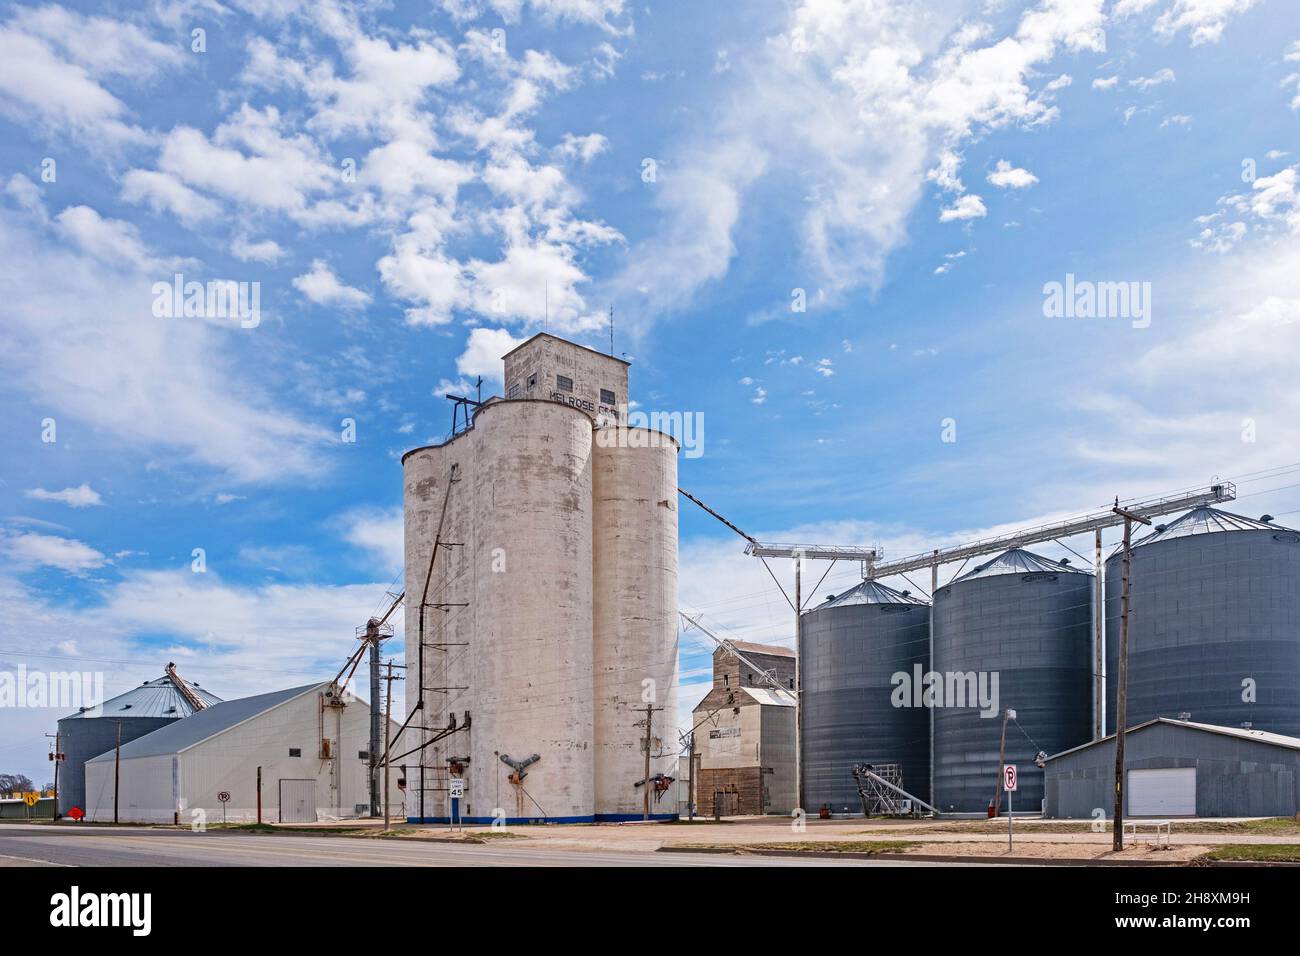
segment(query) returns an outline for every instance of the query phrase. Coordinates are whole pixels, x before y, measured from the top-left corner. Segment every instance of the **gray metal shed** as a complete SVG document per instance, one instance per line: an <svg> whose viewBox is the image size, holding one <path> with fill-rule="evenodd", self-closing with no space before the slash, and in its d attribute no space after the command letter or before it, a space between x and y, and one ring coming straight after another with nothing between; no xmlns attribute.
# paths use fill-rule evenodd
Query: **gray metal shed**
<svg viewBox="0 0 1300 956"><path fill-rule="evenodd" d="M1300 775L1300 738L1260 731L1157 718L1130 728L1126 735L1126 817L1255 817L1292 816L1299 812L1297 780ZM1114 734L1049 757L1045 769L1047 818L1097 819L1099 809L1106 820L1113 816L1115 739Z"/></svg>

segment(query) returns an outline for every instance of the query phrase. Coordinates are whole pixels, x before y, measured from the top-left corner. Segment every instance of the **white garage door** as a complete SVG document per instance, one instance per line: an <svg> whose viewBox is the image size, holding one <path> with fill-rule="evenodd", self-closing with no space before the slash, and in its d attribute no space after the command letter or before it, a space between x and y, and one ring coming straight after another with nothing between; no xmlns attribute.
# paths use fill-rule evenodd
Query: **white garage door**
<svg viewBox="0 0 1300 956"><path fill-rule="evenodd" d="M1149 816L1196 816L1196 768L1168 768L1158 769L1130 770L1128 774L1129 795L1128 800L1130 815L1136 817Z"/></svg>
<svg viewBox="0 0 1300 956"><path fill-rule="evenodd" d="M280 823L317 822L314 794L315 779L286 779L282 778L279 782L280 786Z"/></svg>

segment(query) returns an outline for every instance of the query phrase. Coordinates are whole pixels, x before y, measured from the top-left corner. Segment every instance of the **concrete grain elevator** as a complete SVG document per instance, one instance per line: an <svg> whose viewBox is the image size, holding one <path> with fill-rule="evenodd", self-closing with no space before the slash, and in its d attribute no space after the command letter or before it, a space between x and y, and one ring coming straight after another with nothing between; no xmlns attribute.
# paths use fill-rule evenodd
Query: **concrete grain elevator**
<svg viewBox="0 0 1300 956"><path fill-rule="evenodd" d="M452 783L463 790L455 814L466 822L582 822L641 818L648 784L652 817L676 816L667 781L676 766L677 600L677 442L661 432L625 427L629 363L543 333L505 355L506 399L492 398L476 406L469 426L442 444L413 449L403 457L406 603L408 729L391 750L406 782L409 818L439 821L450 818ZM647 706L649 710L649 781L646 774Z"/></svg>

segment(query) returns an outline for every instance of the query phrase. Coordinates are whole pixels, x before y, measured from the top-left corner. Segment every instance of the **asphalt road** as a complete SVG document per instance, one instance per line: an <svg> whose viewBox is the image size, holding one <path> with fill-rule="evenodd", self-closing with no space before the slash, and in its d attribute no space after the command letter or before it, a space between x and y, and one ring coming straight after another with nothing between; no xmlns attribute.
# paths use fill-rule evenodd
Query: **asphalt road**
<svg viewBox="0 0 1300 956"><path fill-rule="evenodd" d="M0 866L62 865L67 866L497 866L743 866L924 866L945 865L920 862L849 860L647 852L599 852L487 844L471 845L292 834L255 835L218 831L155 830L135 828L74 828L61 826L0 824Z"/></svg>

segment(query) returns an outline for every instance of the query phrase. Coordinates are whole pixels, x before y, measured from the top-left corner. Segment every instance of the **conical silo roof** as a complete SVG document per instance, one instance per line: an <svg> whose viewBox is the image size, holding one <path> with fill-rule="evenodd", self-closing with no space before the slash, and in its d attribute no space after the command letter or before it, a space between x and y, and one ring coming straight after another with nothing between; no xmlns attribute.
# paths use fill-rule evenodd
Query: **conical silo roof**
<svg viewBox="0 0 1300 956"><path fill-rule="evenodd" d="M898 591L873 580L866 580L840 595L828 597L817 609L855 605L874 604L927 605L925 601L917 598L908 593Z"/></svg>
<svg viewBox="0 0 1300 956"><path fill-rule="evenodd" d="M1166 525L1158 526L1155 530L1136 541L1133 546L1137 547L1155 542L1190 536L1225 532L1259 530L1287 532L1293 530L1259 519L1249 518L1206 506L1201 506L1186 513Z"/></svg>
<svg viewBox="0 0 1300 956"><path fill-rule="evenodd" d="M194 713L194 708L168 676L151 680L106 701L98 707L84 708L64 719L105 717L160 718L182 718ZM220 698L208 692L192 682L186 682L189 687L206 705L222 702Z"/></svg>
<svg viewBox="0 0 1300 956"><path fill-rule="evenodd" d="M1020 548L1013 548L984 563L956 579L953 583L1008 574L1019 574L1043 572L1061 573L1062 572L1087 574L1087 571L1071 567L1057 560L1052 560Z"/></svg>

